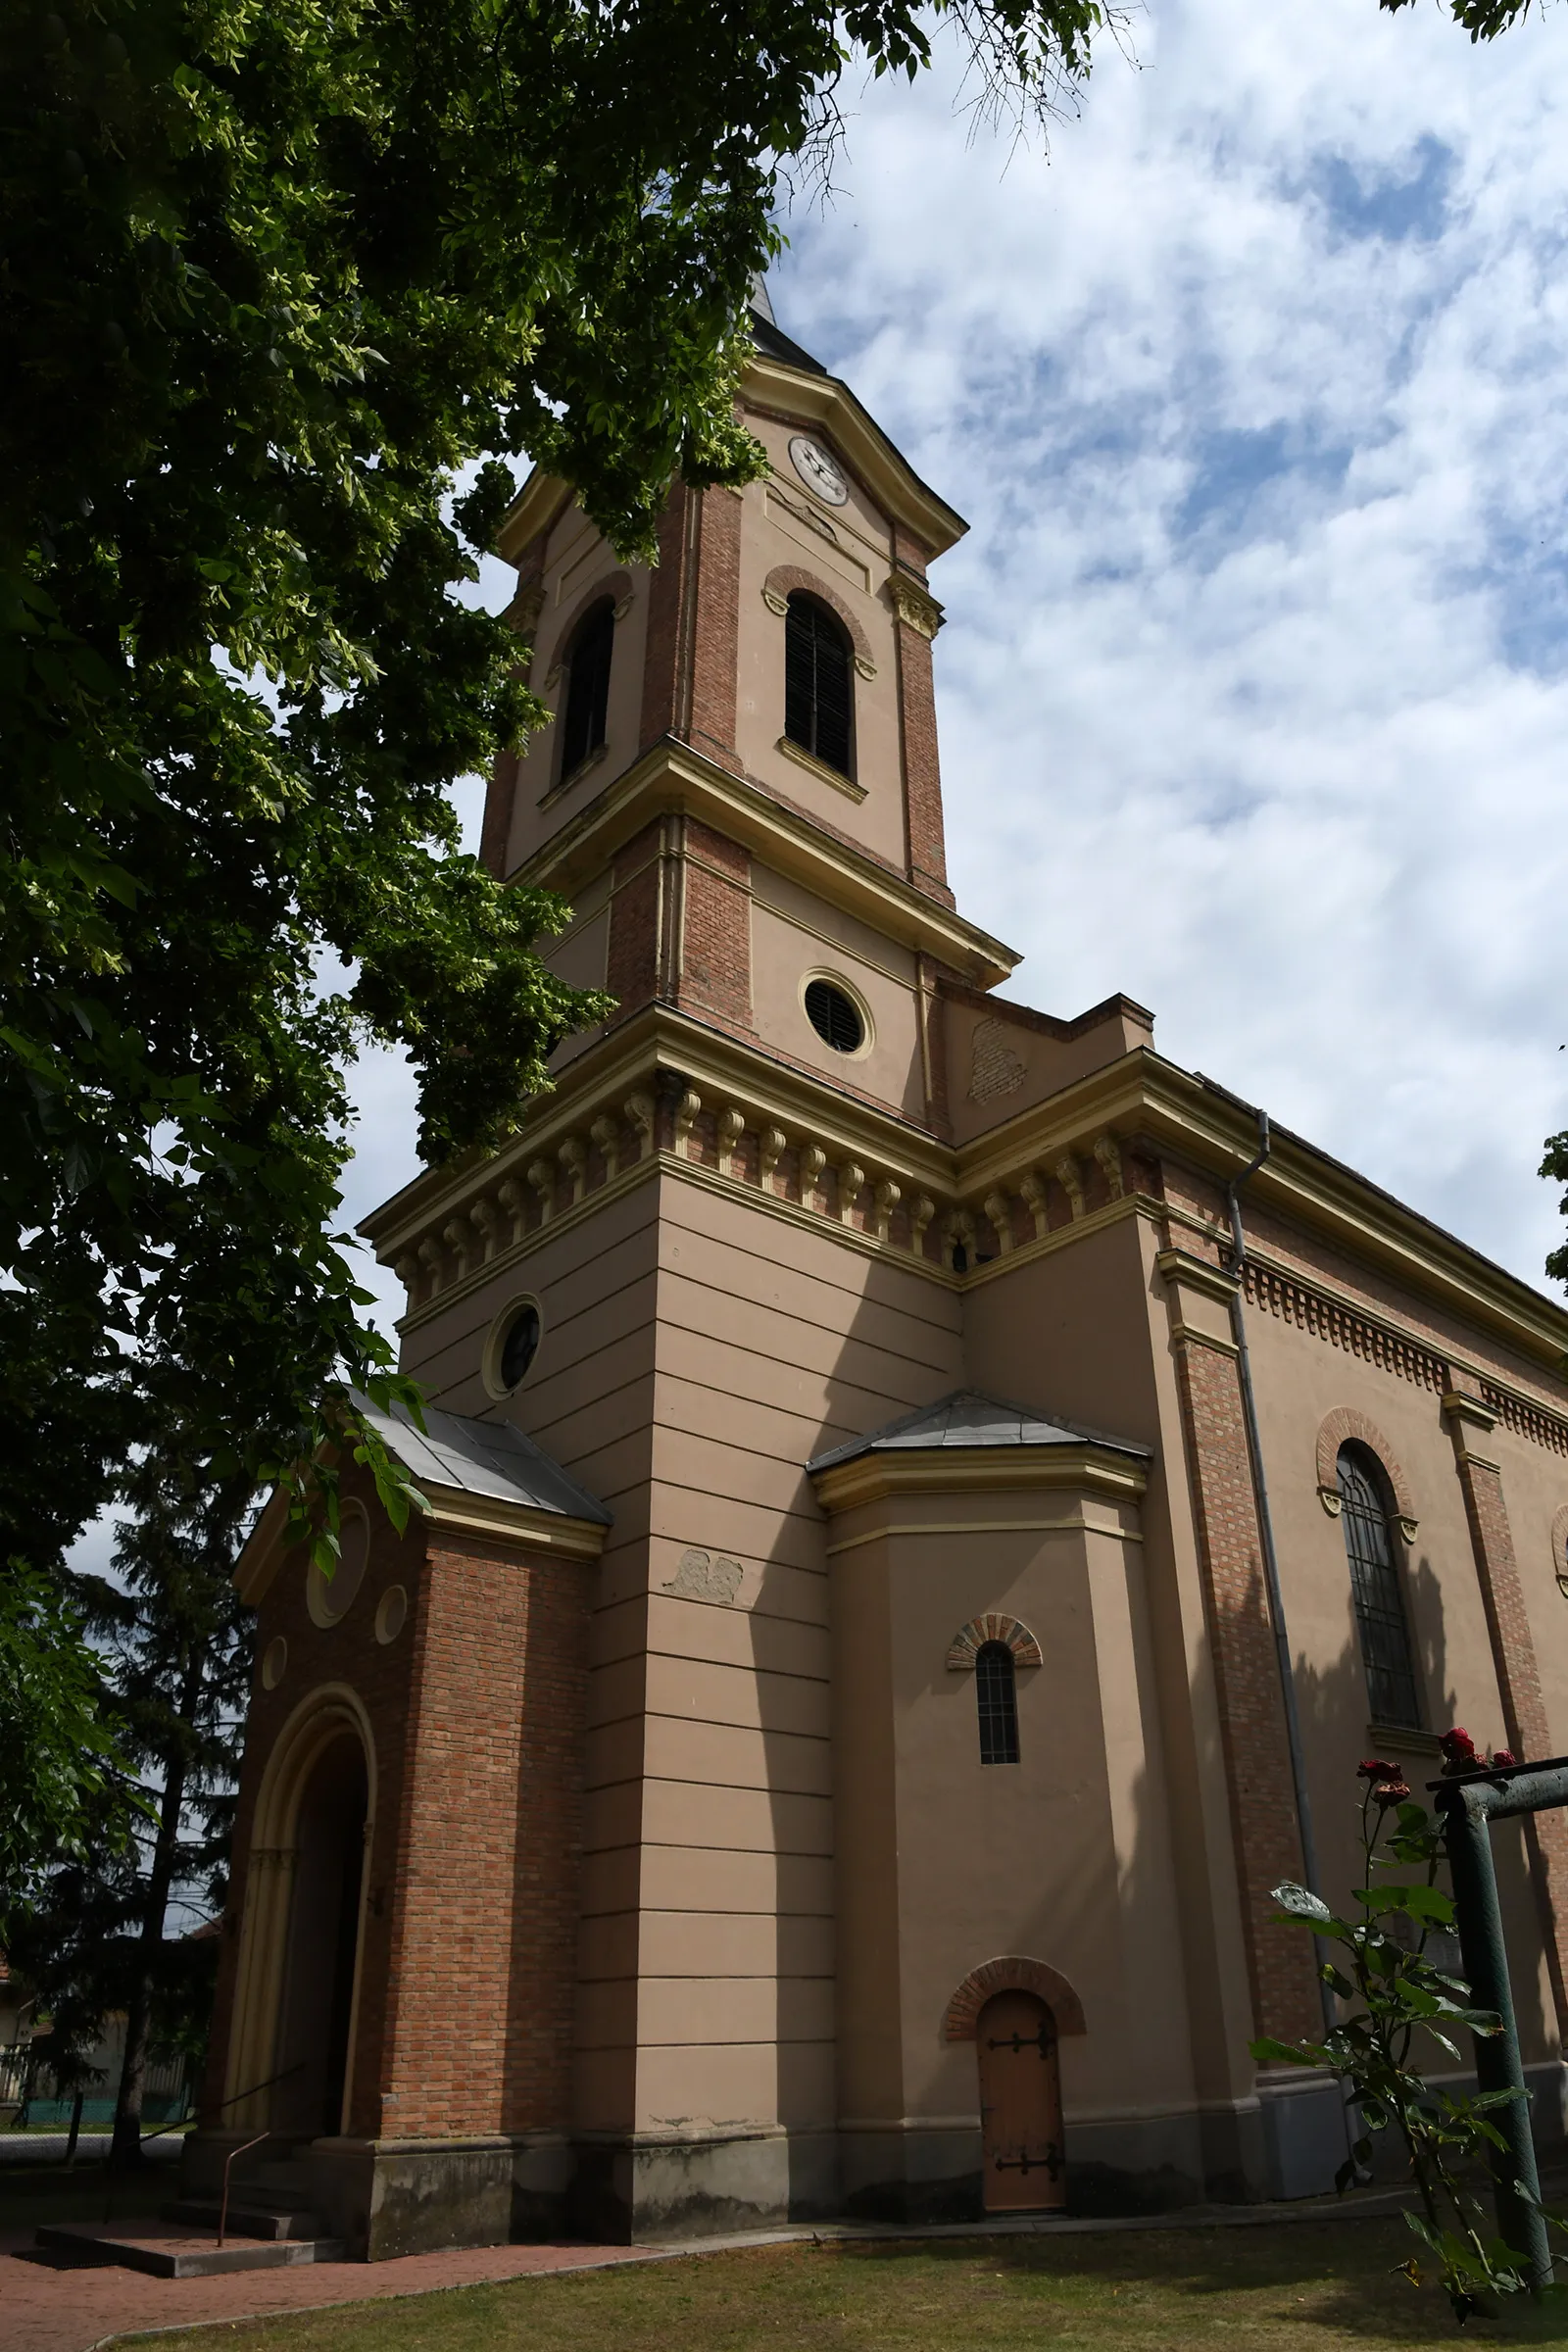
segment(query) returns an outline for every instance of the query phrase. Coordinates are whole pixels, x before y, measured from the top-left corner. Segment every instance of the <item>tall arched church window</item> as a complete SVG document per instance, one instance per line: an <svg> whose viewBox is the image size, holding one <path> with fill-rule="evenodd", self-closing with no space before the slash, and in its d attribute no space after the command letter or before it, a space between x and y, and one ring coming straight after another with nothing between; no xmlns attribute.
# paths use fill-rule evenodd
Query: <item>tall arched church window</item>
<svg viewBox="0 0 1568 2352"><path fill-rule="evenodd" d="M785 734L788 740L848 778L852 773L853 695L853 650L849 636L836 614L814 597L799 591L789 596L785 623Z"/></svg>
<svg viewBox="0 0 1568 2352"><path fill-rule="evenodd" d="M569 776L606 739L608 701L614 630L614 606L608 596L592 607L574 632L564 662L565 677L562 744L562 778Z"/></svg>
<svg viewBox="0 0 1568 2352"><path fill-rule="evenodd" d="M1016 1764L1019 1760L1019 1746L1014 1659L1010 1647L1004 1642L994 1641L983 1643L976 1654L975 1667L981 1763L985 1765Z"/></svg>
<svg viewBox="0 0 1568 2352"><path fill-rule="evenodd" d="M1366 1673L1371 1721L1392 1727L1420 1729L1421 1711L1386 1481L1376 1458L1362 1446L1346 1445L1337 1458L1337 1479L1342 1501L1341 1522L1345 1538L1360 1644Z"/></svg>

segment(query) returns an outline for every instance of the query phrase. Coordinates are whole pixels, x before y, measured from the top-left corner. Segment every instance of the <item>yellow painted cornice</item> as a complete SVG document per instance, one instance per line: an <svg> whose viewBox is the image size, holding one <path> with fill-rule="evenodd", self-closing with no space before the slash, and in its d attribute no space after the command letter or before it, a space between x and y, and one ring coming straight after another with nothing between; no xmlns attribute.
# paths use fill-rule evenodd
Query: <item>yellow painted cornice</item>
<svg viewBox="0 0 1568 2352"><path fill-rule="evenodd" d="M1568 1308L1536 1291L1330 1156L1276 1127L1270 1156L1250 1180L1243 1200L1305 1227L1393 1277L1414 1294L1503 1338L1510 1347L1559 1371L1568 1348ZM1111 1129L1130 1139L1139 1135L1225 1183L1253 1158L1257 1146L1256 1125L1249 1108L1147 1048L1139 1048L965 1146L958 1155L956 1190L966 1200L1004 1181L1013 1170L1051 1161L1077 1137Z"/></svg>
<svg viewBox="0 0 1568 2352"><path fill-rule="evenodd" d="M749 364L742 382L741 404L812 427L833 441L878 506L922 544L932 559L941 555L968 531L967 522L913 472L906 461L846 384L839 379L793 368L775 357L758 353Z"/></svg>
<svg viewBox="0 0 1568 2352"><path fill-rule="evenodd" d="M872 1450L811 1474L821 1506L831 1515L896 1496L1069 1490L1121 1501L1133 1501L1147 1490L1147 1472L1135 1458L1089 1440L1080 1444L1013 1446L933 1446L927 1449Z"/></svg>
<svg viewBox="0 0 1568 2352"><path fill-rule="evenodd" d="M1019 959L1014 952L846 841L823 830L751 779L739 777L672 738L662 738L604 788L509 879L570 897L604 868L616 850L662 812L682 811L744 845L765 862L886 936L938 958L988 990L1009 975Z"/></svg>
<svg viewBox="0 0 1568 2352"><path fill-rule="evenodd" d="M535 536L551 527L572 501L573 494L568 483L537 467L526 479L521 491L500 525L496 547L503 560L514 563Z"/></svg>
<svg viewBox="0 0 1568 2352"><path fill-rule="evenodd" d="M560 1557L591 1561L600 1558L607 1530L602 1525L423 1480L419 1490L430 1505L428 1520L416 1510L411 1513L411 1525L427 1524L432 1530L512 1543L524 1542ZM288 1511L286 1493L280 1488L272 1494L236 1562L232 1580L244 1603L257 1607L292 1551L303 1572L308 1558L304 1544L290 1545L284 1541Z"/></svg>

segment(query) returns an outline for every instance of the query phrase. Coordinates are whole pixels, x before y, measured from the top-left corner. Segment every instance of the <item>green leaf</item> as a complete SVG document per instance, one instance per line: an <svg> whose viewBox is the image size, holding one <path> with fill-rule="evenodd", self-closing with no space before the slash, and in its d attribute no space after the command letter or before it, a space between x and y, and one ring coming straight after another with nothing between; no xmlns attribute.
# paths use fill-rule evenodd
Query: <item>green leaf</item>
<svg viewBox="0 0 1568 2352"><path fill-rule="evenodd" d="M1290 1882L1284 1882L1272 1889L1272 1898L1284 1912L1293 1918L1326 1924L1332 1922L1333 1916L1328 1905L1308 1889Z"/></svg>

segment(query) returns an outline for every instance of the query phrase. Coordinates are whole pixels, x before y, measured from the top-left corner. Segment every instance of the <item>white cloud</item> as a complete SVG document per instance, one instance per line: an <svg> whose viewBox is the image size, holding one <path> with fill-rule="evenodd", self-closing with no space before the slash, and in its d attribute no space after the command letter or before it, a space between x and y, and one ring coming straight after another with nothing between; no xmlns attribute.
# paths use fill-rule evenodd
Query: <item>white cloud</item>
<svg viewBox="0 0 1568 2352"><path fill-rule="evenodd" d="M974 524L935 577L951 619L937 650L952 867L963 907L1027 955L1013 994L1067 1014L1119 987L1153 1006L1164 1051L1220 1078L1533 1281L1561 1231L1552 1192L1534 1175L1543 1137L1568 1120L1568 1011L1558 982L1558 916L1568 873L1560 780L1568 729L1568 564L1562 387L1568 368L1568 17L1558 11L1479 51L1433 6L1390 18L1370 0L1152 0L1133 72L1106 49L1080 122L1057 129L1048 157L968 135L945 75L857 91L833 207L797 213L773 291L782 325L847 377L915 465ZM408 1075L383 1057L364 1072L365 1123L346 1208L357 1216L415 1173Z"/></svg>
<svg viewBox="0 0 1568 2352"><path fill-rule="evenodd" d="M1080 122L1055 132L1050 158L967 140L944 85L865 93L827 214L798 213L774 293L782 324L850 380L921 471L972 517L972 533L936 575L951 617L938 657L951 861L962 905L1027 954L1014 994L1066 1013L1120 986L1155 1008L1163 1050L1219 1077L1533 1280L1560 1231L1552 1194L1534 1175L1543 1136L1567 1118L1556 926L1568 866L1558 784L1568 709L1568 550L1564 546L1568 23L1552 17L1478 51L1434 8L1390 19L1367 0L1322 0L1310 11L1249 0L1152 0L1136 74L1106 53Z"/></svg>

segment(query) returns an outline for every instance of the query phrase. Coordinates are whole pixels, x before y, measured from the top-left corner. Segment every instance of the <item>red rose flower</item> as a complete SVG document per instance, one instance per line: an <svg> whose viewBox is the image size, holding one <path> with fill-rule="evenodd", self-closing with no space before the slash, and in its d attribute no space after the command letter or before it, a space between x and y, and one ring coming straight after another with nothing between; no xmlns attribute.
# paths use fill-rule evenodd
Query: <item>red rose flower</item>
<svg viewBox="0 0 1568 2352"><path fill-rule="evenodd" d="M1506 1768L1515 1766L1519 1760L1512 1751L1506 1748L1498 1748L1492 1753L1491 1762L1494 1767Z"/></svg>
<svg viewBox="0 0 1568 2352"><path fill-rule="evenodd" d="M1455 1727L1441 1736L1439 1743L1445 1758L1445 1774L1456 1774L1479 1768L1481 1764L1481 1758L1467 1731L1460 1727Z"/></svg>
<svg viewBox="0 0 1568 2352"><path fill-rule="evenodd" d="M1378 1784L1372 1791L1373 1799L1381 1809L1408 1800L1412 1794L1409 1785L1401 1778L1396 1781Z"/></svg>
<svg viewBox="0 0 1568 2352"><path fill-rule="evenodd" d="M1398 1780L1402 1776L1403 1768L1400 1764L1375 1758L1361 1760L1357 1768L1358 1775L1376 1783Z"/></svg>

